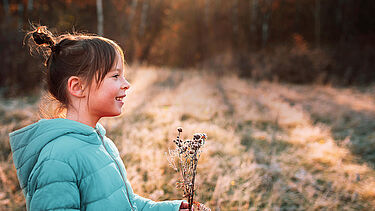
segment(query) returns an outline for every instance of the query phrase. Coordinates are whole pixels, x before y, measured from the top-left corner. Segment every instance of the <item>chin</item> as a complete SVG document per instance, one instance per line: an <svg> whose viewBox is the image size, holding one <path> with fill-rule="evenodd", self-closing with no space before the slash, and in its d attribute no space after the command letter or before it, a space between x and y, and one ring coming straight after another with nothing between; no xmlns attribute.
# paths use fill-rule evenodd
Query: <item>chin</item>
<svg viewBox="0 0 375 211"><path fill-rule="evenodd" d="M102 117L113 117L118 116L122 114L122 113L121 109L120 111L108 113L103 115Z"/></svg>
<svg viewBox="0 0 375 211"><path fill-rule="evenodd" d="M122 114L121 112L117 112L119 113L114 113L114 114L107 116L109 117L113 117L118 116Z"/></svg>
<svg viewBox="0 0 375 211"><path fill-rule="evenodd" d="M122 114L122 109L118 109L120 110L114 114L114 116L118 116Z"/></svg>

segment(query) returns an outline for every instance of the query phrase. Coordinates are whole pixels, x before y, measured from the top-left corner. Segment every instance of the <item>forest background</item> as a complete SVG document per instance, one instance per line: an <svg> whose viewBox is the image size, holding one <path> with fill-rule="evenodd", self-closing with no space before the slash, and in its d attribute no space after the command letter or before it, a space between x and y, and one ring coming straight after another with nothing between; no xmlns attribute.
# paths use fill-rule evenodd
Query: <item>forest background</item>
<svg viewBox="0 0 375 211"><path fill-rule="evenodd" d="M107 1L83 0L79 1L65 0L48 1L44 0L3 0L0 5L0 44L1 48L0 63L2 70L0 74L0 86L4 95L14 95L18 90L31 91L40 85L39 80L41 76L40 61L30 58L25 49L21 47L25 32L30 30L30 23L47 25L53 32L57 33L77 31L101 34L117 41L126 51L126 59L129 64L138 63L152 65L188 68L209 69L219 73L237 71L243 76L261 80L284 81L296 83L331 83L345 85L362 85L372 83L375 79L374 63L375 59L374 37L375 27L375 18L373 17L374 1L366 0L323 0L233 0L229 1L219 0L111 0Z"/></svg>

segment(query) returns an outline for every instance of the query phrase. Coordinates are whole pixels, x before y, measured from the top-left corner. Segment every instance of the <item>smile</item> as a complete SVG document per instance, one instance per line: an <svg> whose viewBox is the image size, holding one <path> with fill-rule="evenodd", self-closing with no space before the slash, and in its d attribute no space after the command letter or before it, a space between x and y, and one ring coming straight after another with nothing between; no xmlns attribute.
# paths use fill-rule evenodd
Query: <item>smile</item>
<svg viewBox="0 0 375 211"><path fill-rule="evenodd" d="M115 100L118 101L122 101L123 99L126 95L122 95L124 96L115 97Z"/></svg>

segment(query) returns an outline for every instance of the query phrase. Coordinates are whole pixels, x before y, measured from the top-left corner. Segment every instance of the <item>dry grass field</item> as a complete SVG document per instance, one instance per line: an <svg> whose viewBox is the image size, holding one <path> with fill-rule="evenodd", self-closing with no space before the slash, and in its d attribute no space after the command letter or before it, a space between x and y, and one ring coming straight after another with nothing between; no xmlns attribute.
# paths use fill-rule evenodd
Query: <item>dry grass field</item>
<svg viewBox="0 0 375 211"><path fill-rule="evenodd" d="M183 193L174 187L178 176L168 165L166 154L168 147L173 147L172 139L177 135L176 127L184 127L183 138L190 138L194 132L206 132L208 138L198 164L197 187L197 200L207 205L213 210L375 210L375 87L357 88L334 88L329 86L311 85L294 85L252 81L233 76L218 77L213 74L190 70L182 71L167 69L132 67L127 76L132 85L125 100L124 112L121 116L100 120L107 130L107 134L117 145L128 171L128 177L136 193L154 200L181 199ZM38 120L38 96L1 101L0 110L0 206L1 210L24 210L25 202L19 187L10 151L8 133Z"/></svg>

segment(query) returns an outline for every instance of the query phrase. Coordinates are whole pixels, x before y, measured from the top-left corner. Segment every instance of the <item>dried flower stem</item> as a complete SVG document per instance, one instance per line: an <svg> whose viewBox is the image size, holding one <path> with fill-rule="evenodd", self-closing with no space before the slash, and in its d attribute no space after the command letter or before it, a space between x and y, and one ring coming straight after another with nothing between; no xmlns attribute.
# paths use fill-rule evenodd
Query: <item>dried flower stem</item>
<svg viewBox="0 0 375 211"><path fill-rule="evenodd" d="M182 128L178 127L178 134L177 138L173 141L177 147L175 150L169 150L169 156L168 160L171 167L177 171L180 171L181 175L181 180L177 184L177 188L183 188L184 192L184 197L186 197L189 204L189 209L190 211L195 204L199 211L200 210L211 210L200 203L194 202L195 188L195 180L197 168L198 161L201 152L201 148L204 144L207 137L205 133L198 133L194 134L192 140L184 140L180 139ZM174 159L178 158L178 164L177 166Z"/></svg>

